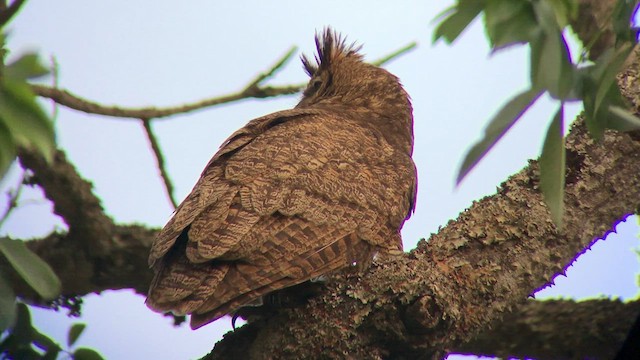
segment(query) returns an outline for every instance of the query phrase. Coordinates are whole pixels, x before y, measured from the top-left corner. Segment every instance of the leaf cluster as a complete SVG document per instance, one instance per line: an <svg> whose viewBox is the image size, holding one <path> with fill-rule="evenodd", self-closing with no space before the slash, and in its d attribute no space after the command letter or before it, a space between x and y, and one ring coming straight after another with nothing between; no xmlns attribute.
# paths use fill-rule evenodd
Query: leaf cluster
<svg viewBox="0 0 640 360"><path fill-rule="evenodd" d="M29 310L24 303L17 301L12 288L1 272L0 275L0 333L7 330L0 339L0 358L23 359L56 359L61 353L65 353L75 360L99 360L103 357L93 349L80 347L73 351L65 350L50 338L33 327ZM4 257L25 282L30 285L43 300L52 300L59 297L61 289L60 281L48 264L27 248L24 242L7 238L0 238L0 256ZM85 324L76 323L69 329L67 339L67 346L71 348L85 329Z"/></svg>
<svg viewBox="0 0 640 360"><path fill-rule="evenodd" d="M36 360L50 360L57 359L61 353L65 353L69 358L77 360L101 360L104 358L98 352L92 349L83 347L79 347L74 350L66 350L47 336L39 332L31 323L31 316L28 308L24 303L19 303L17 307L17 319L12 331L2 338L0 338L0 357L13 359ZM72 348L85 329L86 325L82 323L75 323L69 329L67 335L67 347Z"/></svg>
<svg viewBox="0 0 640 360"><path fill-rule="evenodd" d="M36 53L25 53L9 64L4 63L6 56L9 52L5 47L4 27L18 11L24 1L14 1L12 5L0 12L0 179L3 178L21 148L40 154L48 161L52 160L56 145L53 122L38 103L29 82L43 77L49 74L49 70L43 66ZM72 352L67 351L32 326L28 307L17 299L15 294L5 275L0 271L0 334L0 358L27 359L56 359L61 351L76 359L96 360L103 358L94 349L79 348ZM42 300L54 300L61 294L61 282L49 265L29 249L24 242L0 237L0 259L9 263L20 277L35 291ZM67 345L71 347L84 330L85 324L74 324L69 331Z"/></svg>
<svg viewBox="0 0 640 360"><path fill-rule="evenodd" d="M50 73L40 62L37 54L28 52L9 64L5 65L3 60L0 66L0 177L4 175L8 168L15 159L18 148L22 147L34 150L44 156L47 160L51 160L55 146L55 136L52 122L38 103L28 81L38 79ZM4 49L4 36L0 36L0 41L3 55L8 52Z"/></svg>
<svg viewBox="0 0 640 360"><path fill-rule="evenodd" d="M490 121L483 138L469 150L458 173L457 182L459 183L537 100L545 92L560 104L547 130L540 160L540 186L553 220L560 229L562 224L565 169L564 126L564 105L568 102L582 102L587 126L593 139L602 139L605 128L624 131L640 129L640 119L628 111L616 81L616 75L622 68L637 42L637 29L632 27L631 19L636 9L636 1L619 0L610 18L616 38L615 45L607 50L592 63L573 60L564 34L578 14L578 0L458 0L456 4L442 13L437 19L439 23L434 34L434 42L442 39L451 45L460 35L479 15L483 15L485 30L493 52L516 45L528 45L530 49L530 88L511 99Z"/></svg>

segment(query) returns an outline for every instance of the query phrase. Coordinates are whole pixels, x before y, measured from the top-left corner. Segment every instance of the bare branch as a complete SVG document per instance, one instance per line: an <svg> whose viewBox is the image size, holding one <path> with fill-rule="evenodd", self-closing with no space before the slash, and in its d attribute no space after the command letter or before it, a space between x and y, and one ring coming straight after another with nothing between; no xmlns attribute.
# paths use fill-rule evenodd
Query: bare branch
<svg viewBox="0 0 640 360"><path fill-rule="evenodd" d="M211 98L188 104L173 107L159 108L154 107L134 108L126 108L118 106L108 106L104 105L84 99L64 89L57 89L41 85L32 84L32 89L36 95L51 99L59 104L72 109L88 113L122 118L145 119L163 118L179 114L183 114L213 106L232 102L249 98L262 98L293 94L301 90L297 87L286 86L280 87L273 87L259 88L248 94L243 91L230 94L218 97Z"/></svg>
<svg viewBox="0 0 640 360"><path fill-rule="evenodd" d="M151 127L151 121L147 119L141 119L142 124L148 139L151 146L152 151L155 157L157 166L161 177L163 181L167 195L174 209L177 208L178 204L175 198L174 193L174 188L171 180L166 170L166 167L162 150L161 150L157 139Z"/></svg>
<svg viewBox="0 0 640 360"><path fill-rule="evenodd" d="M402 55L410 51L411 51L417 47L417 43L416 42L412 42L386 56L371 63L374 65L379 66L386 64L392 60L397 58Z"/></svg>
<svg viewBox="0 0 640 360"><path fill-rule="evenodd" d="M51 54L50 61L51 65L52 81L52 88L59 88L59 64L55 56ZM59 111L59 105L56 101L52 101L52 109L51 118L54 126L57 122Z"/></svg>
<svg viewBox="0 0 640 360"><path fill-rule="evenodd" d="M254 90L259 88L260 83L273 76L277 72L282 69L285 64L290 60L297 50L297 46L293 46L290 50L285 53L269 70L265 72L260 74L252 81L247 85L243 91L243 93L250 93Z"/></svg>
<svg viewBox="0 0 640 360"><path fill-rule="evenodd" d="M42 97L50 99L61 105L80 111L88 113L122 118L143 119L150 119L163 118L179 114L187 113L213 106L250 98L264 98L295 94L301 91L306 84L279 86L259 86L262 82L272 76L285 65L295 52L297 48L293 47L267 71L260 74L245 86L242 91L218 97L211 98L183 105L163 108L150 107L138 108L126 108L118 106L108 106L82 98L66 90L53 87L31 84L33 92ZM404 54L415 47L414 42L372 63L382 65L399 56Z"/></svg>

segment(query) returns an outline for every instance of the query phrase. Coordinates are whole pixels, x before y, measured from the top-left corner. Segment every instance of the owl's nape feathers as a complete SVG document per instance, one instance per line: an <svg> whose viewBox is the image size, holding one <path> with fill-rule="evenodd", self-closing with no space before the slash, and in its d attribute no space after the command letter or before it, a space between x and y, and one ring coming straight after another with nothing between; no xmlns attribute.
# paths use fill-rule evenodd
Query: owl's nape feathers
<svg viewBox="0 0 640 360"><path fill-rule="evenodd" d="M311 79L299 104L293 109L277 112L251 121L225 141L206 167L197 183L152 244L149 261L155 272L147 300L148 307L159 312L172 312L177 315L191 314L191 327L197 328L249 304L255 304L271 293L350 266L354 262L366 264L376 252L398 254L403 249L399 231L414 207L417 188L415 167L411 159L413 146L412 111L409 99L396 77L384 70L364 62L355 45L347 45L344 39L329 28L316 38L317 53L315 65L303 57L303 64Z"/></svg>

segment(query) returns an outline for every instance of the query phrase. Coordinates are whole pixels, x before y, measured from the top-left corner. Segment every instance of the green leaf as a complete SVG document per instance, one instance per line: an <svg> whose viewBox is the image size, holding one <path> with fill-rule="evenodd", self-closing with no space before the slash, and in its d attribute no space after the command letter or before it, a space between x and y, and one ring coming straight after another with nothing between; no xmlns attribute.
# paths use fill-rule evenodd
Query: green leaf
<svg viewBox="0 0 640 360"><path fill-rule="evenodd" d="M77 348L73 353L73 358L76 360L103 360L104 358L96 351L92 349L88 348Z"/></svg>
<svg viewBox="0 0 640 360"><path fill-rule="evenodd" d="M47 352L52 351L61 350L60 346L49 337L43 334L34 328L33 331L34 332L33 339L33 344L39 348Z"/></svg>
<svg viewBox="0 0 640 360"><path fill-rule="evenodd" d="M565 100L569 100L574 96L572 96L576 91L575 87L576 83L575 79L578 69L573 63L570 52L569 47L563 34L560 34L561 65L560 77L558 80L558 95L555 99Z"/></svg>
<svg viewBox="0 0 640 360"><path fill-rule="evenodd" d="M29 53L22 56L17 60L3 68L0 78L0 177L2 177L15 158L17 147L23 147L35 150L41 154L50 162L55 146L55 137L53 124L37 102L35 96L26 80L35 78L45 75L48 71L40 62L37 55L33 53ZM0 42L4 41L4 36L0 34Z"/></svg>
<svg viewBox="0 0 640 360"><path fill-rule="evenodd" d="M52 158L53 152L55 148L55 139L53 125L44 112L36 102L35 97L25 82L11 81L5 79L0 85L0 122L3 122L17 145L32 148L39 151L49 162Z"/></svg>
<svg viewBox="0 0 640 360"><path fill-rule="evenodd" d="M617 1L611 16L612 20L613 29L616 35L616 43L627 42L637 43L637 29L632 29L632 18L636 10L637 1L623 0Z"/></svg>
<svg viewBox="0 0 640 360"><path fill-rule="evenodd" d="M451 8L446 11L445 14L449 14L437 27L434 33L433 39L433 43L437 42L441 37L449 44L453 43L457 38L469 25L478 15L484 7L483 1L459 1L456 7Z"/></svg>
<svg viewBox="0 0 640 360"><path fill-rule="evenodd" d="M533 5L537 20L540 25L544 30L547 34L552 34L560 32L560 27L552 3L558 0L536 0L538 1L533 1Z"/></svg>
<svg viewBox="0 0 640 360"><path fill-rule="evenodd" d="M485 28L493 49L496 50L512 45L520 43L525 43L531 40L540 30L536 21L535 15L530 1L522 0L513 0L509 1L497 0L489 0L485 9Z"/></svg>
<svg viewBox="0 0 640 360"><path fill-rule="evenodd" d="M42 360L42 358L39 352L38 352L34 349L30 347L26 347L24 348L18 348L11 352L12 358L11 356L12 359L29 360Z"/></svg>
<svg viewBox="0 0 640 360"><path fill-rule="evenodd" d="M511 21L503 23L502 25L493 37L492 44L494 51L518 44L523 44L529 42L536 37L540 30L532 15L529 13L523 12Z"/></svg>
<svg viewBox="0 0 640 360"><path fill-rule="evenodd" d="M0 117L0 179L5 174L11 164L12 164L16 157L16 146L12 137L9 131L5 125Z"/></svg>
<svg viewBox="0 0 640 360"><path fill-rule="evenodd" d="M543 34L533 41L532 47L536 50L531 52L532 56L531 63L536 65L532 67L532 83L536 88L550 90L548 91L557 93L558 88L557 83L562 71L561 58L561 51L559 38L557 35Z"/></svg>
<svg viewBox="0 0 640 360"><path fill-rule="evenodd" d="M549 5L552 7L555 14L556 20L560 28L564 28L565 26L569 25L569 22L577 17L578 9L578 2L574 0L555 0L553 1L549 1Z"/></svg>
<svg viewBox="0 0 640 360"><path fill-rule="evenodd" d="M620 131L627 131L640 130L640 119L627 110L621 107L617 106L609 106L609 109L611 117L609 120L609 128L611 128Z"/></svg>
<svg viewBox="0 0 640 360"><path fill-rule="evenodd" d="M11 335L16 343L17 344L25 345L30 344L33 339L34 335L34 330L31 323L31 318L30 313L28 307L24 303L18 302L16 306L17 314L16 321L14 326L11 330Z"/></svg>
<svg viewBox="0 0 640 360"><path fill-rule="evenodd" d="M488 0L485 7L485 26L495 31L498 26L505 22L511 21L516 16L524 11L527 12L534 11L529 0Z"/></svg>
<svg viewBox="0 0 640 360"><path fill-rule="evenodd" d="M632 50L631 44L627 43L616 50L612 57L608 59L609 61L602 65L604 70L599 81L597 92L595 98L595 105L594 112L597 113L605 97L609 93L612 86L617 86L616 79L616 74L617 74Z"/></svg>
<svg viewBox="0 0 640 360"><path fill-rule="evenodd" d="M16 320L16 306L15 295L13 290L11 286L0 271L0 333L14 325Z"/></svg>
<svg viewBox="0 0 640 360"><path fill-rule="evenodd" d="M553 2L562 0L540 0L532 2L537 21L542 31L536 37L531 40L531 81L534 87L548 90L552 97L562 100L568 100L575 86L574 75L577 70L572 62L569 49L556 16ZM565 16L572 10L567 7ZM563 4L560 8L566 8Z"/></svg>
<svg viewBox="0 0 640 360"><path fill-rule="evenodd" d="M636 117L627 111L628 105L622 95L614 76L612 80L608 67L609 62L613 62L614 56L614 51L609 51L602 56L595 65L582 69L583 89L583 102L585 110L585 122L590 133L593 138L599 141L603 138L605 129L608 128L623 131L632 130L636 128ZM606 88L606 85L602 85L602 81L610 83L605 94L600 96L600 105L597 112L595 108L595 98L601 89Z"/></svg>
<svg viewBox="0 0 640 360"><path fill-rule="evenodd" d="M592 138L600 142L603 138L606 127L606 119L602 115L603 112L601 108L598 114L595 113L594 108L594 100L592 94L586 93L584 96L583 104L585 109L585 123L590 134Z"/></svg>
<svg viewBox="0 0 640 360"><path fill-rule="evenodd" d="M543 32L541 32L530 41L530 80L532 87L543 88L543 86L539 84L540 82L539 78L541 78L540 73L540 69L543 45L544 45L546 36Z"/></svg>
<svg viewBox="0 0 640 360"><path fill-rule="evenodd" d="M578 70L578 77L581 83L579 87L581 88L579 95L583 100L585 119L585 123L590 134L595 140L599 141L603 138L606 125L606 121L602 115L602 109L600 109L599 114L596 114L595 109L595 96L597 87L595 78L597 78L598 74L602 74L601 70L596 64L585 67Z"/></svg>
<svg viewBox="0 0 640 360"><path fill-rule="evenodd" d="M608 66L611 62L614 57L616 52L614 48L608 48L601 54L593 65L589 65L584 68L593 79L599 82L602 78Z"/></svg>
<svg viewBox="0 0 640 360"><path fill-rule="evenodd" d="M536 89L531 89L518 95L510 100L493 118L486 129L483 139L474 145L466 155L458 174L456 183L459 184L462 180L490 150L522 115L538 98L543 92Z"/></svg>
<svg viewBox="0 0 640 360"><path fill-rule="evenodd" d="M562 230L562 220L564 209L565 162L565 152L563 130L564 125L563 112L563 105L561 105L552 122L547 131L541 156L539 161L540 169L540 187L546 203L550 211L552 219L558 228Z"/></svg>
<svg viewBox="0 0 640 360"><path fill-rule="evenodd" d="M67 343L69 347L73 346L82 333L86 327L86 324L82 323L76 323L72 325L72 326L69 330L67 339Z"/></svg>
<svg viewBox="0 0 640 360"><path fill-rule="evenodd" d="M29 249L28 249L23 241L14 240L6 238L0 238L0 251L23 279L45 300L50 300L56 298L60 293L61 289L61 285L60 281L48 264Z"/></svg>
<svg viewBox="0 0 640 360"><path fill-rule="evenodd" d="M7 79L18 81L24 81L28 79L34 79L49 74L49 70L42 65L37 54L33 53L29 53L24 55L23 55L18 59L5 67L4 74Z"/></svg>
<svg viewBox="0 0 640 360"><path fill-rule="evenodd" d="M572 62L566 41L564 37L560 32L552 34L542 34L531 41L531 81L534 87L548 90L550 95L557 99L566 100L573 95L576 84L574 77L577 70Z"/></svg>

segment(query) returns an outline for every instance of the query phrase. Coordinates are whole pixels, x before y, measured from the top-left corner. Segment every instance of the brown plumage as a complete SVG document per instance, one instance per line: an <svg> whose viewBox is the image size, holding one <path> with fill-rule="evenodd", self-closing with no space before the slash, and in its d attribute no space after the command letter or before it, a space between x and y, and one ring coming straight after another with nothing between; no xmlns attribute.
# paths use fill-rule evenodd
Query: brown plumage
<svg viewBox="0 0 640 360"><path fill-rule="evenodd" d="M198 328L249 303L253 303L269 293L348 266L354 262L367 263L376 252L398 253L403 249L399 230L414 208L416 192L416 173L411 157L413 146L413 121L410 100L396 77L385 70L363 62L358 46L348 45L339 35L328 29L315 38L318 52L314 64L303 56L302 62L311 79L299 104L293 109L277 112L251 121L227 139L208 164L194 188L156 238L151 249L149 261L155 272L147 300L148 307L156 311L191 315L191 328Z"/></svg>

